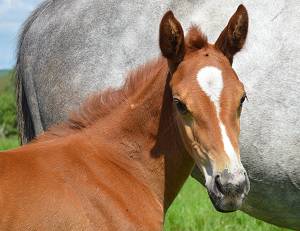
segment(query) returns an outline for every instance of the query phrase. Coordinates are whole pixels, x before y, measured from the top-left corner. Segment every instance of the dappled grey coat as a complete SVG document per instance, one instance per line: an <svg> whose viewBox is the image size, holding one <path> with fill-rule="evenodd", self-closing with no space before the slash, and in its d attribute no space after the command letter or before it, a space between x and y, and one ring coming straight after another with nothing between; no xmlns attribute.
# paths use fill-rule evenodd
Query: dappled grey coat
<svg viewBox="0 0 300 231"><path fill-rule="evenodd" d="M64 120L71 109L78 107L85 97L94 91L111 86L119 86L123 81L126 71L158 55L158 27L160 18L167 9L172 9L186 30L191 21L201 26L207 34L210 41L214 42L241 1L178 0L154 1L133 0L129 1L69 0L48 0L28 19L21 35L17 66L17 81L19 108L19 121L24 143L56 122ZM241 153L242 161L248 172L251 183L251 190L242 210L253 216L278 225L300 229L300 75L300 22L300 1L279 1L243 1L249 12L250 21L246 47L235 57L233 65L246 88L249 100L245 105L241 120Z"/></svg>

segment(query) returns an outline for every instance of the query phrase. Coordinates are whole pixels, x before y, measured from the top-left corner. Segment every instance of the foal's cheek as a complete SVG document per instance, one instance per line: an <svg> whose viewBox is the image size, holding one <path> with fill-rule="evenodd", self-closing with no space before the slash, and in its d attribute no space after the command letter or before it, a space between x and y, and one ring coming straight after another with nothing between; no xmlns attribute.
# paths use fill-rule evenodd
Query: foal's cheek
<svg viewBox="0 0 300 231"><path fill-rule="evenodd" d="M240 135L240 119L238 119L237 124L237 134L239 138Z"/></svg>
<svg viewBox="0 0 300 231"><path fill-rule="evenodd" d="M186 149L190 154L192 150L192 143L194 139L192 128L181 118L178 118L177 122L180 135L180 137Z"/></svg>

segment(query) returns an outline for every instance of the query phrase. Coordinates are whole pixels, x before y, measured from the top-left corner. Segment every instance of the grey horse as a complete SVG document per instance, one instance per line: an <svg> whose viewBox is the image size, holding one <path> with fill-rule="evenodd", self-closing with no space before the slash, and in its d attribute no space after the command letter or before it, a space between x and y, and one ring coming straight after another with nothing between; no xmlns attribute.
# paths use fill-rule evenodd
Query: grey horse
<svg viewBox="0 0 300 231"><path fill-rule="evenodd" d="M121 85L128 70L159 54L157 44L159 19L167 9L171 9L187 29L191 22L201 26L208 36L209 40L214 41L241 1L178 0L154 1L133 0L129 1L67 0L48 0L37 9L25 23L20 38L16 69L16 81L18 105L18 119L23 144L27 142L50 126L65 119L70 111L78 107L85 97L95 91L111 87L117 87ZM236 56L233 62L234 67L246 87L249 100L245 105L241 121L241 155L242 161L249 174L252 189L241 210L255 217L277 225L296 229L300 229L300 95L300 46L299 42L300 26L300 1L243 1L249 13L250 21L246 48ZM201 182L201 174L195 170L194 174Z"/></svg>

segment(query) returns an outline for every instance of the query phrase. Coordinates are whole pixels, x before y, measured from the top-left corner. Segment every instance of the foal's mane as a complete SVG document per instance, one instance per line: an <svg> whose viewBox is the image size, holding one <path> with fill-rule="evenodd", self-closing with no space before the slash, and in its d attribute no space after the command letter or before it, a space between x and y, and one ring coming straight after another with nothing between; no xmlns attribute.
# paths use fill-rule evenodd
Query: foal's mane
<svg viewBox="0 0 300 231"><path fill-rule="evenodd" d="M119 88L109 88L106 90L92 94L85 101L78 110L71 112L67 121L61 123L53 126L47 131L38 137L36 141L43 141L52 139L58 137L63 137L74 133L91 126L97 121L105 117L121 104L127 103L129 97L133 95L144 84L150 79L158 77L160 75L167 73L167 59L160 57L141 66L135 70L130 71L123 86ZM208 45L206 36L201 31L199 27L192 25L186 37L186 52L192 52Z"/></svg>
<svg viewBox="0 0 300 231"><path fill-rule="evenodd" d="M122 104L127 103L129 97L133 95L139 88L151 78L156 77L160 74L166 73L167 69L167 63L164 58L160 57L145 64L136 69L137 70L130 71L122 87L118 88L109 88L103 91L92 93L83 103L79 108L79 109L71 112L67 121L61 123L53 126L47 131L38 137L37 141L43 140L47 140L52 139L58 137L63 137L68 135L80 131L85 128L89 127L99 120L105 117L110 114L113 110Z"/></svg>

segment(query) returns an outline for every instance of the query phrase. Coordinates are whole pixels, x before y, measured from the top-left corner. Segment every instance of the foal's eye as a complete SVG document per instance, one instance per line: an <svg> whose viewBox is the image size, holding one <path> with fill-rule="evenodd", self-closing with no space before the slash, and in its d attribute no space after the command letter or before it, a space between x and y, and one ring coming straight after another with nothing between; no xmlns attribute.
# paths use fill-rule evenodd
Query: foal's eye
<svg viewBox="0 0 300 231"><path fill-rule="evenodd" d="M241 108L246 98L248 100L247 96L248 95L244 94L241 99L240 102L240 106Z"/></svg>
<svg viewBox="0 0 300 231"><path fill-rule="evenodd" d="M180 101L179 99L175 98L173 100L176 106L178 111L182 114L184 115L185 114L189 111L188 110L185 104Z"/></svg>

